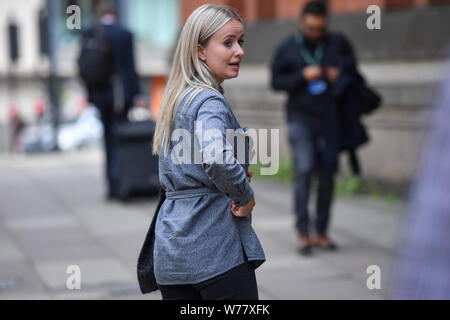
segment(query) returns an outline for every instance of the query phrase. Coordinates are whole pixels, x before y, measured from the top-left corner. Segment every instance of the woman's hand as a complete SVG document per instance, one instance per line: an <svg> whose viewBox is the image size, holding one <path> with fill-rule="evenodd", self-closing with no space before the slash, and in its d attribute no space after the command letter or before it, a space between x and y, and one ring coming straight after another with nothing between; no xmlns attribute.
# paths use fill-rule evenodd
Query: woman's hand
<svg viewBox="0 0 450 320"><path fill-rule="evenodd" d="M248 170L247 177L248 182L252 182L251 181L253 174L251 170Z"/></svg>
<svg viewBox="0 0 450 320"><path fill-rule="evenodd" d="M237 207L233 200L232 203L231 211L235 216L240 217L244 217L250 213L255 205L255 201L254 196L253 196L250 202L247 204L241 207ZM248 170L247 175L247 179L250 184L253 174L252 170Z"/></svg>
<svg viewBox="0 0 450 320"><path fill-rule="evenodd" d="M233 201L232 204L231 210L232 214L238 217L244 217L248 215L253 209L255 205L255 199L253 195L252 198L252 199L246 204L240 207L237 207Z"/></svg>

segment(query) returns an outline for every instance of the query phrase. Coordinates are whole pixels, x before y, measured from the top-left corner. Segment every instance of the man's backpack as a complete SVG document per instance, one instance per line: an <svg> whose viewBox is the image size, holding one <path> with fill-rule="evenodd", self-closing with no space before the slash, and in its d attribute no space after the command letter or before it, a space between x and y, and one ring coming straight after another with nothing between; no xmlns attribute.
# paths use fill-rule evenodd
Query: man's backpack
<svg viewBox="0 0 450 320"><path fill-rule="evenodd" d="M80 76L88 87L93 88L104 88L111 84L111 79L114 71L113 68L113 55L111 43L102 27L96 27L83 35L80 54L78 59L79 73Z"/></svg>

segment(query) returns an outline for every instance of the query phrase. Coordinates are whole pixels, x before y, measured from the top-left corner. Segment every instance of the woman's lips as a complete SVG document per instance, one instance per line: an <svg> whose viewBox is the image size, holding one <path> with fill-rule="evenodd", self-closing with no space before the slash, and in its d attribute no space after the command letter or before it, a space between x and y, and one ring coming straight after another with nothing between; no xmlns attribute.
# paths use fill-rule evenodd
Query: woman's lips
<svg viewBox="0 0 450 320"><path fill-rule="evenodd" d="M229 64L232 69L235 70L239 70L240 64L241 63L235 63L233 64Z"/></svg>

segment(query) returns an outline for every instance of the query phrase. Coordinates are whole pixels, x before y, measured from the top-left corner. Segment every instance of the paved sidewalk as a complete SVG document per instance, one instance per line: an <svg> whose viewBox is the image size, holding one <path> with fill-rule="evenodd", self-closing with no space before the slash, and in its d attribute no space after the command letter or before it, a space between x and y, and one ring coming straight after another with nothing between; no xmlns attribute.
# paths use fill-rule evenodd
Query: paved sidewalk
<svg viewBox="0 0 450 320"><path fill-rule="evenodd" d="M138 254L156 204L156 199L141 199L126 204L103 201L102 154L97 150L71 153L30 156L0 156L0 299L160 299L160 292L141 296L138 288L135 271ZM257 271L260 299L381 299L386 296L389 283L389 273L395 248L396 235L402 211L402 204L390 204L370 198L339 198L335 204L331 235L341 247L337 253L316 252L314 256L306 258L296 254L296 241L291 210L291 191L289 185L283 185L255 179L254 184L257 204L253 218L254 227L263 245L268 260ZM81 269L81 290L70 290L66 289L67 269L71 265L78 265ZM365 272L369 265L378 265L381 269L381 290L369 290L365 284L369 275Z"/></svg>

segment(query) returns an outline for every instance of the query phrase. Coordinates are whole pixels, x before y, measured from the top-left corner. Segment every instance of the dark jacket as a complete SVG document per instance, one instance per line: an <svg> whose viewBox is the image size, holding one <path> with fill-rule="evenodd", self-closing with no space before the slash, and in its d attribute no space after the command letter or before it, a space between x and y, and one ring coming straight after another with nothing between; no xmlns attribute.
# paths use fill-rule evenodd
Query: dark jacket
<svg viewBox="0 0 450 320"><path fill-rule="evenodd" d="M140 93L138 76L136 72L134 56L133 34L116 23L111 25L101 25L106 34L106 35L112 46L114 75L119 79L119 83L123 91L124 111L127 111L133 103L133 98ZM87 88L89 101L100 107L106 105L111 106L114 102L113 84L111 82L111 85L103 89L95 88ZM91 28L84 32L88 33L92 33L95 28Z"/></svg>
<svg viewBox="0 0 450 320"><path fill-rule="evenodd" d="M155 228L156 222L160 209L166 198L166 194L164 189L160 188L159 195L159 201L156 208L151 222L138 258L137 269L137 276L139 285L142 293L144 294L149 293L153 291L158 290L158 286L155 278L154 269L154 260L153 253L154 249L155 233Z"/></svg>
<svg viewBox="0 0 450 320"><path fill-rule="evenodd" d="M332 88L332 93L337 105L339 121L339 150L341 151L354 149L370 140L360 119L364 112L361 100L357 92L365 83L364 79L357 69L357 62L352 48L349 42L343 39L340 45L340 59L341 73L338 79Z"/></svg>
<svg viewBox="0 0 450 320"><path fill-rule="evenodd" d="M361 121L361 117L372 112L380 106L381 102L381 97L374 91L368 87L364 78L358 70L356 58L349 42L344 39L341 43L341 53L340 57L341 61L339 65L342 67L341 74L332 88L332 94L337 104L339 121L340 123L339 127L340 151L355 149L369 141L369 137L364 126Z"/></svg>
<svg viewBox="0 0 450 320"><path fill-rule="evenodd" d="M272 64L272 89L286 91L289 96L286 106L287 110L288 121L299 113L307 114L319 119L327 118L327 114L334 113L336 108L333 98L331 90L327 90L324 94L315 96L310 94L307 87L308 83L304 78L302 73L307 64L300 53L301 46L296 40L296 35L292 35L282 42L277 49ZM342 36L337 34L327 34L323 40L325 44L324 55L320 66L339 66L340 63L345 63L341 56L341 45L344 40ZM312 45L307 40L303 40L303 45L310 49Z"/></svg>
<svg viewBox="0 0 450 320"><path fill-rule="evenodd" d="M300 53L300 44L296 39L296 35L291 36L282 42L276 51L272 65L272 89L286 91L288 94L288 100L286 104L287 122L294 121L300 115L309 117L313 121L321 124L327 145L326 163L336 164L338 151L354 148L368 141L368 137L365 129L360 120L361 115L369 111L366 107L366 101L357 92L367 93L364 79L357 70L356 60L351 45L342 34L328 33L323 40L325 44L324 54L321 65L322 67L331 66L337 67L340 71L337 81L332 84L328 83L328 89L324 94L315 96L310 94L307 89L308 83L303 77L302 73L307 64ZM313 49L308 42L304 40L303 44L308 49Z"/></svg>

